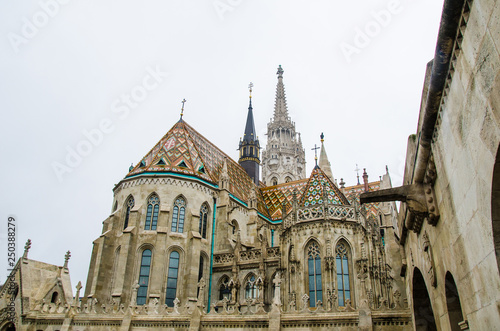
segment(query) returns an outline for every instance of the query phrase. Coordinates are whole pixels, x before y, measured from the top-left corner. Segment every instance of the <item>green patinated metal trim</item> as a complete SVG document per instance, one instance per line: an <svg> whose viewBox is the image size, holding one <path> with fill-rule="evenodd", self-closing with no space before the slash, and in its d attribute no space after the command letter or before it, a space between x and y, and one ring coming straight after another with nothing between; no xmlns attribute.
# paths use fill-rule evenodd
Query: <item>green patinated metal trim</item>
<svg viewBox="0 0 500 331"><path fill-rule="evenodd" d="M208 314L210 312L211 296L212 283L213 267L214 246L215 238L216 215L216 209L217 207L216 202L216 198L213 198L213 204L214 206L212 232L211 249L210 264L209 285L208 301L208 305L207 312Z"/></svg>
<svg viewBox="0 0 500 331"><path fill-rule="evenodd" d="M125 177L125 179L135 178L136 177L144 175L156 175L154 176L162 175L166 175L170 176L177 177L192 179L199 181L208 185L214 188L218 188L218 185L209 182L205 180L195 176L171 172L162 172L160 173L156 172L146 172L142 173Z"/></svg>

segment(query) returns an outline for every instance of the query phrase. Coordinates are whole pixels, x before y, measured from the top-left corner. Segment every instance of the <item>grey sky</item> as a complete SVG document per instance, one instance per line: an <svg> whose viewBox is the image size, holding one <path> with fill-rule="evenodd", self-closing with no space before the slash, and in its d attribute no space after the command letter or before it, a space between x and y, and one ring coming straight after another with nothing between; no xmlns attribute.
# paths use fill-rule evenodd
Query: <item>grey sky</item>
<svg viewBox="0 0 500 331"><path fill-rule="evenodd" d="M1 224L0 277L6 277L6 215L15 215L19 224L18 256L22 254L24 243L30 237L33 242L29 258L60 265L64 264L64 252L71 250L70 268L73 286L80 280L85 283L93 241L100 235L102 223L111 210L113 186L125 176L131 163L137 163L178 120L182 98L187 98L184 120L235 159L238 142L243 133L248 105L248 83L253 82L253 104L256 126L262 145L266 142L266 126L273 113L277 66L282 64L289 112L305 145L308 175L314 164L313 144L320 144L319 133L325 132L325 143L335 178L343 177L348 186L356 183L355 167L367 168L370 180L377 180L388 164L394 186L401 183L408 134L415 132L426 62L433 58L443 0L278 1L260 0L136 1L86 1L68 0L10 1L0 3L0 107L2 114L0 125L0 220ZM79 149L87 154L79 159L67 155ZM127 103L122 96L132 93L137 96ZM54 171L54 164L72 172ZM102 138L94 131L101 126Z"/></svg>

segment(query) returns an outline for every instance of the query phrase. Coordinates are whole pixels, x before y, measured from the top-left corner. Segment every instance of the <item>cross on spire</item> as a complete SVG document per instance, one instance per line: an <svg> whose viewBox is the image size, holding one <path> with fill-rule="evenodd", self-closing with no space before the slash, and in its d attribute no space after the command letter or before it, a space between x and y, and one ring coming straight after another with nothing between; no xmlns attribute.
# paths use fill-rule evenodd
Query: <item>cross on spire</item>
<svg viewBox="0 0 500 331"><path fill-rule="evenodd" d="M252 98L252 94L251 96L252 92L252 89L254 85L251 81L248 86L250 95L249 97Z"/></svg>
<svg viewBox="0 0 500 331"><path fill-rule="evenodd" d="M182 119L184 111L184 105L186 101L185 97L182 101L181 115L180 113L181 117L181 119Z"/></svg>
<svg viewBox="0 0 500 331"><path fill-rule="evenodd" d="M357 185L360 185L359 178L359 169L360 171L358 164L356 164L356 169L353 170L356 171L357 175Z"/></svg>
<svg viewBox="0 0 500 331"><path fill-rule="evenodd" d="M315 163L317 167L318 165L318 161L317 163L318 159L317 154L317 150L321 148L319 147L317 147L316 143L314 148L311 149L314 150L315 154Z"/></svg>

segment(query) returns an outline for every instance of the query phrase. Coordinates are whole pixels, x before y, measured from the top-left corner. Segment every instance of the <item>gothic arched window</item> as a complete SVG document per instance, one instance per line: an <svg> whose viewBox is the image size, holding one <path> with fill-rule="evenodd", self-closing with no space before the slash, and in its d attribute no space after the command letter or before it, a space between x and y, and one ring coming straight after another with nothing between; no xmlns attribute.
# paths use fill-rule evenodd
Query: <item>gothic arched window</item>
<svg viewBox="0 0 500 331"><path fill-rule="evenodd" d="M271 181L272 181L272 184L273 186L278 185L278 182L277 178L273 178Z"/></svg>
<svg viewBox="0 0 500 331"><path fill-rule="evenodd" d="M135 202L133 197L131 195L127 201L127 207L125 216L124 225L123 229L126 229L128 226L129 218L131 210L134 206Z"/></svg>
<svg viewBox="0 0 500 331"><path fill-rule="evenodd" d="M237 221L236 220L232 220L231 225L232 229L232 233L233 235L237 234L237 233L239 230L239 226Z"/></svg>
<svg viewBox="0 0 500 331"><path fill-rule="evenodd" d="M247 281L245 287L245 298L249 298L254 299L258 297L258 288L257 288L255 275L251 274L251 276L247 278Z"/></svg>
<svg viewBox="0 0 500 331"><path fill-rule="evenodd" d="M206 240L207 230L207 224L208 206L205 204L204 203L201 207L200 211L199 230L200 235L201 233L202 238L205 238Z"/></svg>
<svg viewBox="0 0 500 331"><path fill-rule="evenodd" d="M226 276L224 276L220 282L219 291L219 300L224 300L222 299L226 298L229 300L231 300L231 290L229 284L229 278Z"/></svg>
<svg viewBox="0 0 500 331"><path fill-rule="evenodd" d="M180 255L177 251L172 251L170 254L167 281L166 298L165 303L170 307L174 306L174 301L176 297L176 293L177 285L178 274Z"/></svg>
<svg viewBox="0 0 500 331"><path fill-rule="evenodd" d="M288 183L292 181L291 177L287 176L285 180L286 183Z"/></svg>
<svg viewBox="0 0 500 331"><path fill-rule="evenodd" d="M181 197L180 197L178 198L177 198L174 204L173 212L173 216L171 230L173 232L178 232L182 233L183 231L185 215L185 210L186 204L185 200Z"/></svg>
<svg viewBox="0 0 500 331"><path fill-rule="evenodd" d="M347 300L351 300L349 272L348 249L346 243L342 242L337 244L336 251L336 268L337 280L338 294L339 306L345 306Z"/></svg>
<svg viewBox="0 0 500 331"><path fill-rule="evenodd" d="M318 243L313 241L307 246L308 266L308 281L309 287L310 307L315 307L318 300L323 301L322 296L322 285L321 266L321 262L320 249Z"/></svg>
<svg viewBox="0 0 500 331"><path fill-rule="evenodd" d="M147 214L146 217L145 226L145 230L156 230L157 226L158 217L159 211L159 203L160 203L159 199L157 195L152 195L148 200Z"/></svg>
<svg viewBox="0 0 500 331"><path fill-rule="evenodd" d="M137 293L137 305L143 305L146 303L148 288L150 270L152 253L149 249L143 251L141 262L139 277L139 282L138 280L139 287Z"/></svg>

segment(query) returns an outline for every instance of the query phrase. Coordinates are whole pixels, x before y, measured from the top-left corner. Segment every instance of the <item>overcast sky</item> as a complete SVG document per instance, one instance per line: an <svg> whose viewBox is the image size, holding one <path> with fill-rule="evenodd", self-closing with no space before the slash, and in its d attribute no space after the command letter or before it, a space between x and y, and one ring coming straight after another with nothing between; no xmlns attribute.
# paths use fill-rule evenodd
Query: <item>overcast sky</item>
<svg viewBox="0 0 500 331"><path fill-rule="evenodd" d="M0 268L1 284L7 275L6 226L8 215L14 215L18 226L18 257L22 254L24 244L29 237L33 241L29 258L62 266L66 250L71 250L70 268L73 290L79 279L85 285L93 240L98 238L112 207L112 189L127 173L131 163L136 164L179 119L181 100L186 98L184 120L236 160L238 142L244 130L248 104L248 83L253 82L253 105L256 127L262 146L266 141L267 123L273 115L277 66L282 64L289 112L305 145L308 175L314 165L313 146L320 143L319 135L324 131L325 143L335 178L343 178L348 186L356 183L356 164L367 169L370 181L378 179L388 165L394 186L401 184L408 135L415 132L426 62L433 58L443 0L279 1L261 0L95 1L57 0L23 1L7 0L0 2L0 107L2 114L0 125L0 213L1 231Z"/></svg>

